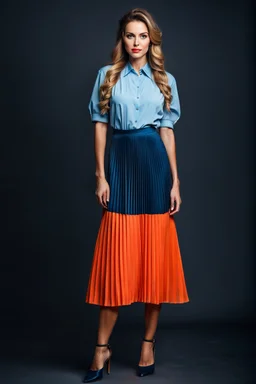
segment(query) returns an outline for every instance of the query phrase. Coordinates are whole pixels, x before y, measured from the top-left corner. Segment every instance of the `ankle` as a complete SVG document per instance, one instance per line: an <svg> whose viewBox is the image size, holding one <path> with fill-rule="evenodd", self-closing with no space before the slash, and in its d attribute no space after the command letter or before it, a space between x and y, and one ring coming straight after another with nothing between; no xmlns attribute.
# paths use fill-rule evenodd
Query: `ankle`
<svg viewBox="0 0 256 384"><path fill-rule="evenodd" d="M107 351L108 349L108 347L100 347L96 346L95 349L97 353L103 353Z"/></svg>
<svg viewBox="0 0 256 384"><path fill-rule="evenodd" d="M104 353L110 349L110 345L107 343L97 343L95 347L97 353L100 354Z"/></svg>
<svg viewBox="0 0 256 384"><path fill-rule="evenodd" d="M155 342L156 341L154 335L153 337L151 336L147 337L149 336L144 336L142 339L143 342L150 344L154 344Z"/></svg>

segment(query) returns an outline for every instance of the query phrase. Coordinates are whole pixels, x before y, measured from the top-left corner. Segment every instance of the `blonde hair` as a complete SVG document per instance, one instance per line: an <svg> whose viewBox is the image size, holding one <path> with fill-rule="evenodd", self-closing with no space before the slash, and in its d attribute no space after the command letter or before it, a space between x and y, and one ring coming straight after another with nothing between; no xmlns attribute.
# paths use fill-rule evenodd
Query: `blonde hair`
<svg viewBox="0 0 256 384"><path fill-rule="evenodd" d="M145 23L148 29L151 42L147 54L148 62L151 68L156 85L158 86L164 97L164 104L167 110L170 111L170 106L172 98L171 92L171 88L168 83L168 78L164 68L164 56L161 48L162 38L162 33L150 13L144 9L140 8L135 8L125 14L119 21L119 27L117 33L116 44L112 51L111 57L112 61L112 66L107 72L103 83L100 88L100 99L99 106L102 114L106 113L110 108L109 103L111 96L113 86L117 83L121 72L129 60L129 56L124 47L123 40L122 38L127 24L132 21L140 21Z"/></svg>

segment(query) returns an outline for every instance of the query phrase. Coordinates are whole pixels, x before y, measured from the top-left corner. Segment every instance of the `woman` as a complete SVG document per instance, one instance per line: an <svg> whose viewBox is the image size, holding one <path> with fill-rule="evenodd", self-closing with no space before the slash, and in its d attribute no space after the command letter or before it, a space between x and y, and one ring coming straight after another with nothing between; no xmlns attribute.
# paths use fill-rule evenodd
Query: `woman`
<svg viewBox="0 0 256 384"><path fill-rule="evenodd" d="M185 281L174 218L174 214L179 212L181 201L175 151L174 126L180 116L180 106L175 77L164 69L164 59L161 47L162 33L150 14L145 9L137 8L125 14L119 22L116 45L112 54L112 63L101 68L98 72L89 104L91 119L95 124L96 196L103 209L102 217L95 248L90 277L86 297L86 303L100 305L98 336L93 361L83 382L95 381L102 378L105 362L109 374L112 351L108 341L118 316L118 307L136 302L145 302L145 332L142 342L141 354L137 369L137 376L143 376L154 373L155 364L154 359L155 334L162 303L184 303L189 301ZM104 170L104 160L107 128L109 124L112 132L107 175Z"/></svg>

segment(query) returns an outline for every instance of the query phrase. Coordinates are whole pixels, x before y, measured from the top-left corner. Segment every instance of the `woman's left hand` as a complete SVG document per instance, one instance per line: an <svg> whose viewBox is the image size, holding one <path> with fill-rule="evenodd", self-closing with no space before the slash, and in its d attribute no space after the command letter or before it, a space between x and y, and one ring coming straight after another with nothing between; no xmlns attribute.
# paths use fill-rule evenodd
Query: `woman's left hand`
<svg viewBox="0 0 256 384"><path fill-rule="evenodd" d="M179 186L178 184L174 184L171 190L170 195L170 208L169 212L171 216L172 215L176 213L180 210L180 206L182 202L180 195Z"/></svg>

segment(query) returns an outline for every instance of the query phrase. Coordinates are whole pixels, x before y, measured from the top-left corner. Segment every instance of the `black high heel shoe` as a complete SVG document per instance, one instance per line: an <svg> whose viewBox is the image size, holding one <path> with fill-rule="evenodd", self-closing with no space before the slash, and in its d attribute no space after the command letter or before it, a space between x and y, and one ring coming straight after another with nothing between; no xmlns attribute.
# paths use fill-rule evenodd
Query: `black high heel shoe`
<svg viewBox="0 0 256 384"><path fill-rule="evenodd" d="M143 366L137 365L137 373L136 371L137 376L141 377L152 374L155 372L155 362L154 363L148 366ZM154 360L155 360L155 344L156 340L154 339L150 340L143 338L143 341L150 342L154 343L153 344L153 348Z"/></svg>
<svg viewBox="0 0 256 384"><path fill-rule="evenodd" d="M90 369L88 370L85 377L83 381L85 383L94 382L102 379L103 377L103 372L105 364L106 364L107 374L110 374L110 361L112 354L111 346L108 344L96 344L97 347L105 347L107 346L110 352L110 357L105 360L102 368L98 370L94 370Z"/></svg>

